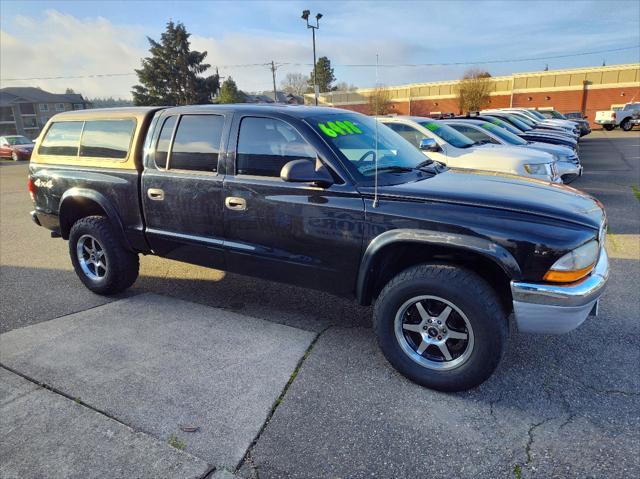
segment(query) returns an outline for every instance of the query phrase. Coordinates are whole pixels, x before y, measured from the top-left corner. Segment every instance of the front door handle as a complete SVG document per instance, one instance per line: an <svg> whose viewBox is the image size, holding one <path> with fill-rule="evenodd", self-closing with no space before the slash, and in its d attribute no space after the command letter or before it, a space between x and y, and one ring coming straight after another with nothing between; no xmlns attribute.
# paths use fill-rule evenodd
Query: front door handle
<svg viewBox="0 0 640 479"><path fill-rule="evenodd" d="M243 211L247 209L246 200L242 198L236 197L225 197L225 205L228 209L238 211Z"/></svg>
<svg viewBox="0 0 640 479"><path fill-rule="evenodd" d="M162 189L154 188L150 188L147 190L147 194L150 200L160 201L164 200L164 192Z"/></svg>

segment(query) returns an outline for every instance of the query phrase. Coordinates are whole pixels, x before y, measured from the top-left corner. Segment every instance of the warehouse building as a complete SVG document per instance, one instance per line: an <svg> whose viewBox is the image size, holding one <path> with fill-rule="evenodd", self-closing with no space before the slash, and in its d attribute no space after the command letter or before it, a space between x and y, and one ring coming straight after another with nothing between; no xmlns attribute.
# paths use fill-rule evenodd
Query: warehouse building
<svg viewBox="0 0 640 479"><path fill-rule="evenodd" d="M521 73L491 78L491 90L489 103L485 108L521 107L543 109L554 109L562 113L581 112L593 123L596 111L614 109L633 101L640 101L640 64L630 64ZM434 115L450 113L462 113L458 105L457 90L458 80L384 87L392 113L418 115ZM369 97L376 90L371 88L344 92L338 91L320 94L319 104L349 109L369 114ZM306 95L307 104L313 100L313 95Z"/></svg>

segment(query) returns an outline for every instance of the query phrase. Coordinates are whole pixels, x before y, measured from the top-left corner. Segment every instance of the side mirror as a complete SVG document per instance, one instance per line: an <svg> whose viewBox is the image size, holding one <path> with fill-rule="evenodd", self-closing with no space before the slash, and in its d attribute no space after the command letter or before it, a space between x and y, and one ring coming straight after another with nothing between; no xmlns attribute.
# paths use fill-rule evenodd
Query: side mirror
<svg viewBox="0 0 640 479"><path fill-rule="evenodd" d="M423 138L420 142L419 146L420 150L424 151L433 152L439 151L439 147L437 143L434 139L430 138Z"/></svg>
<svg viewBox="0 0 640 479"><path fill-rule="evenodd" d="M324 165L318 160L315 161L306 160L293 160L285 164L282 169L280 175L281 179L286 182L303 183L314 183L318 186L325 188L332 185L334 181L332 176Z"/></svg>

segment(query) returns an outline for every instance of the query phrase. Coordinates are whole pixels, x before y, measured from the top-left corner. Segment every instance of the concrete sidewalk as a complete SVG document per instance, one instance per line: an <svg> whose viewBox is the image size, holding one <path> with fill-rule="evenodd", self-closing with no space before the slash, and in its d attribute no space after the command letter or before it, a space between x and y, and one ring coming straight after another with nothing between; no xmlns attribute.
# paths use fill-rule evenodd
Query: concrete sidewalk
<svg viewBox="0 0 640 479"><path fill-rule="evenodd" d="M141 295L0 335L1 364L104 413L104 420L111 417L164 443L171 440L205 463L234 470L263 425L297 365L314 338L314 333L209 307L154 295ZM13 418L9 426L18 431L22 428L37 436L44 433L49 444L55 444L62 430L45 428L46 419L62 406L59 402L70 401L43 390L37 404L36 426L22 424L29 416L20 416L8 405L0 413ZM38 445L26 436L21 447L2 452L17 463L30 462L37 468L42 466L40 453L32 448ZM83 477L101 477L92 467L91 456L79 453L68 467L91 471ZM99 434L92 436L79 430L69 432L80 442L86 441L86 451L102 447ZM142 464L151 467L155 460L151 453ZM190 428L197 428L196 432L184 432ZM52 398L49 409L46 398Z"/></svg>

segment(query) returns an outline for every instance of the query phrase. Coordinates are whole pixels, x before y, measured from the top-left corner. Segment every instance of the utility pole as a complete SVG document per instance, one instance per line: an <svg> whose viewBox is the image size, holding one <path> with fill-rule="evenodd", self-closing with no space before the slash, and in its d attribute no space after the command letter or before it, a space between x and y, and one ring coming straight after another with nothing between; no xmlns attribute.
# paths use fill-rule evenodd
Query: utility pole
<svg viewBox="0 0 640 479"><path fill-rule="evenodd" d="M302 14L301 18L306 21L307 28L312 30L313 52L313 76L315 104L317 106L318 104L319 88L317 84L317 68L316 53L315 36L315 32L319 27L319 21L323 16L320 12L315 16L316 22L315 26L309 23L309 19L310 11L305 9Z"/></svg>
<svg viewBox="0 0 640 479"><path fill-rule="evenodd" d="M276 84L276 75L275 77L276 67L274 62L273 59L271 63L271 67L273 82L273 83L274 103L278 103L277 93Z"/></svg>

